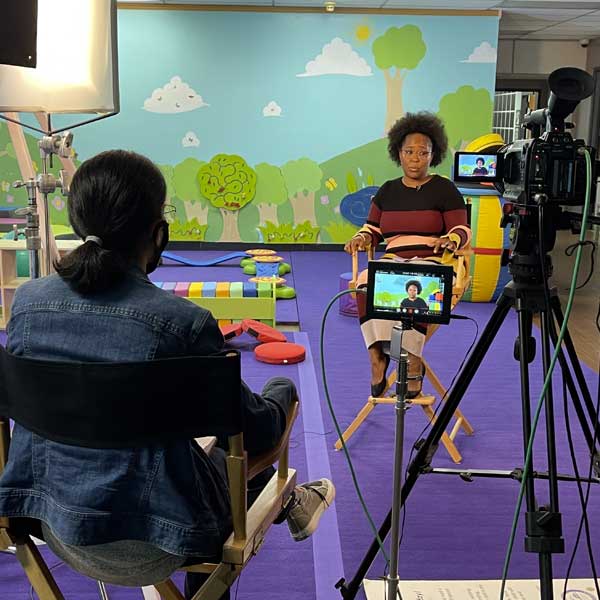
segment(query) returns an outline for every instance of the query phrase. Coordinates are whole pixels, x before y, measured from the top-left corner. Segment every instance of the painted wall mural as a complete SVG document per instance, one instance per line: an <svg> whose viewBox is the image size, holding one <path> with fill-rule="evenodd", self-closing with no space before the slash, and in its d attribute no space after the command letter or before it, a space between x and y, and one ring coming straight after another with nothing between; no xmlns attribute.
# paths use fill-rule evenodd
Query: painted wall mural
<svg viewBox="0 0 600 600"><path fill-rule="evenodd" d="M473 139L491 130L498 22L497 16L363 15L120 10L119 15L119 47L122 112L119 116L75 130L76 162L109 148L128 148L147 155L159 165L168 183L168 201L176 207L171 226L172 240L237 241L275 243L343 243L356 231L379 184L402 173L388 158L386 130L407 111L430 110L445 120L452 150L460 149ZM0 124L0 206L26 204L25 192L7 187L19 172L5 124ZM58 198L52 199L51 220L58 234L67 228L66 204ZM449 176L451 155L434 171ZM33 160L38 157L34 139L27 135ZM59 127L65 119L56 117L54 124Z"/></svg>

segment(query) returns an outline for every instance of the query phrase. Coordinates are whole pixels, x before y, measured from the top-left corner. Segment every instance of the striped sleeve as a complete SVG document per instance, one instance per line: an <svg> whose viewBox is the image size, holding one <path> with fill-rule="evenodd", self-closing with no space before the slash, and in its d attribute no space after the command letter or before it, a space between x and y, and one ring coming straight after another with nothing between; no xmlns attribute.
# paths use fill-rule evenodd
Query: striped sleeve
<svg viewBox="0 0 600 600"><path fill-rule="evenodd" d="M471 231L467 219L467 211L463 196L452 182L447 180L448 189L444 197L443 217L445 233L442 237L447 237L456 243L458 248L463 247L469 243L471 239Z"/></svg>

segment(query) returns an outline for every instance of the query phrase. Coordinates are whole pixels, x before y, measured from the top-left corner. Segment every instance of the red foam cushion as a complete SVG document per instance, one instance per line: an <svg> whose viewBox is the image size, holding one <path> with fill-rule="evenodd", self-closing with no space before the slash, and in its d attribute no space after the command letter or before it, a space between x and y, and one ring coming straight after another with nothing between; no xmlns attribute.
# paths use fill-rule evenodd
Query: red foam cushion
<svg viewBox="0 0 600 600"><path fill-rule="evenodd" d="M272 342L258 345L254 351L256 359L262 362L273 364L291 364L301 362L305 359L305 349L301 344L291 343Z"/></svg>
<svg viewBox="0 0 600 600"><path fill-rule="evenodd" d="M283 343L287 342L286 336L281 332L268 325L256 320L248 319L244 319L242 322L242 329L252 336L256 337L259 341L267 343L272 342L279 342Z"/></svg>
<svg viewBox="0 0 600 600"><path fill-rule="evenodd" d="M225 340L233 339L231 338L241 335L242 331L243 331L241 323L231 323L233 324L220 325L219 327L222 334Z"/></svg>

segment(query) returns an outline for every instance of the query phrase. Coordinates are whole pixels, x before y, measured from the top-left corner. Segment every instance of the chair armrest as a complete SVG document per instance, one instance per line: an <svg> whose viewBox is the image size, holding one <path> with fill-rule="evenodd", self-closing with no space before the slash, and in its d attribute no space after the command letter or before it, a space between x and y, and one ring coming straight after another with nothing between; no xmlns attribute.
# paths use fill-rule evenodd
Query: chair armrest
<svg viewBox="0 0 600 600"><path fill-rule="evenodd" d="M299 402L297 397L292 403L288 412L286 420L286 427L277 445L271 450L256 457L253 457L248 460L248 479L252 478L256 475L283 458L287 461L287 453L291 432L299 410Z"/></svg>

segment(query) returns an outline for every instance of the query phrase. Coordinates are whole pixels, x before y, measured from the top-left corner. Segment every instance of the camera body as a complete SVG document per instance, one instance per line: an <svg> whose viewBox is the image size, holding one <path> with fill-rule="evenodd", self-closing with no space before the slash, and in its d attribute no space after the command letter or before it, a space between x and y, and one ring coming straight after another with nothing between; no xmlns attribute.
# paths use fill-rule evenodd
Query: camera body
<svg viewBox="0 0 600 600"><path fill-rule="evenodd" d="M518 140L499 148L494 156L488 152L480 157L474 153L458 152L455 156L454 180L462 182L488 182L494 185L507 201L519 206L534 206L541 202L554 205L579 206L584 205L587 183L585 149L589 152L593 165L595 165L595 150L587 146L583 140L573 138L567 130L573 126L564 119L573 112L581 100L592 95L594 87L594 79L586 72L578 68L566 67L553 71L549 77L549 86L551 90L548 107L530 112L524 116L523 127L531 131L531 138ZM470 168L473 161L485 161L485 175L481 175L481 169ZM595 175L592 173L592 197L595 196ZM486 165L494 165L492 170Z"/></svg>
<svg viewBox="0 0 600 600"><path fill-rule="evenodd" d="M563 205L577 206L584 204L586 188L586 169L585 158L581 150L585 145L584 140L574 140L568 131L549 131L536 138L518 140L502 148L499 152L503 157L503 168L496 186L506 200L521 204L532 204L539 195L544 195L547 201ZM595 152L592 148L588 148L594 162Z"/></svg>

